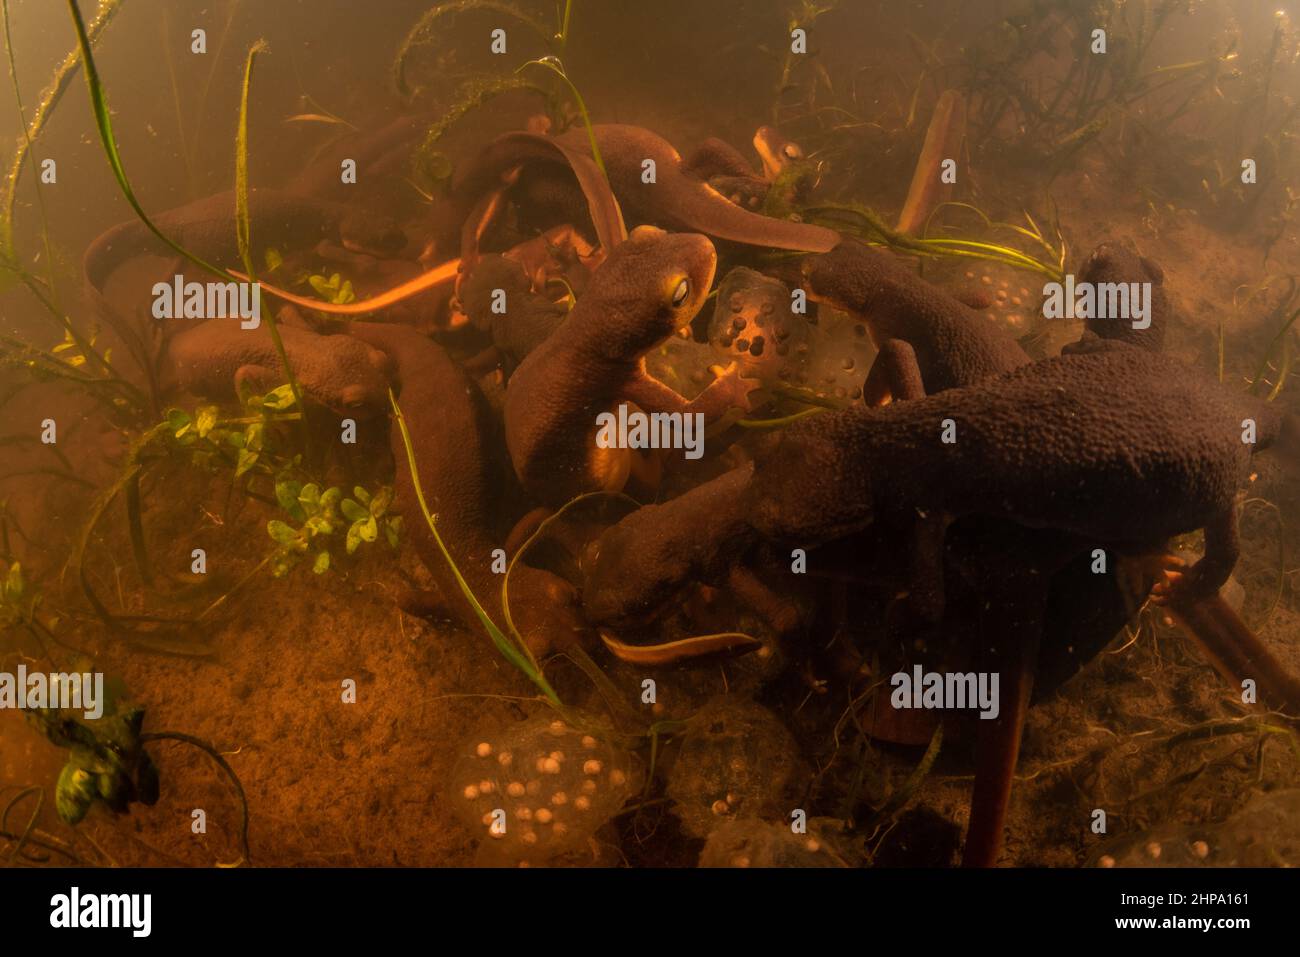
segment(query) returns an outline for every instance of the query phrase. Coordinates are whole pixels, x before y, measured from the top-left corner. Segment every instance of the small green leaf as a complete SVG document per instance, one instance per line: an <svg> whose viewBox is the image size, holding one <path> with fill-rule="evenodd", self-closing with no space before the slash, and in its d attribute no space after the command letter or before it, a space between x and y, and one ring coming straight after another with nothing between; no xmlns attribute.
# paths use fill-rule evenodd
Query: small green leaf
<svg viewBox="0 0 1300 957"><path fill-rule="evenodd" d="M343 499L340 506L340 510L347 520L355 523L371 516L369 511L351 499Z"/></svg>
<svg viewBox="0 0 1300 957"><path fill-rule="evenodd" d="M378 523L374 517L368 515L365 520L359 523L360 527L360 535L362 539L367 542L373 542L377 540L379 532Z"/></svg>
<svg viewBox="0 0 1300 957"><path fill-rule="evenodd" d="M346 552L350 555L354 553L361 543L361 536L359 528L361 523L355 523L349 527L346 537Z"/></svg>
<svg viewBox="0 0 1300 957"><path fill-rule="evenodd" d="M94 801L96 784L94 776L74 762L69 762L62 768L56 787L56 809L60 819L69 824L77 824L83 819Z"/></svg>
<svg viewBox="0 0 1300 957"><path fill-rule="evenodd" d="M262 408L277 411L284 411L292 407L295 403L292 386L287 383L269 392L263 399Z"/></svg>
<svg viewBox="0 0 1300 957"><path fill-rule="evenodd" d="M257 462L259 455L260 454L245 448L240 450L238 458L235 476L237 478L241 477L249 471Z"/></svg>
<svg viewBox="0 0 1300 957"><path fill-rule="evenodd" d="M21 599L24 589L24 584L20 562L14 562L9 568L4 585L4 596L7 601L16 602Z"/></svg>
<svg viewBox="0 0 1300 957"><path fill-rule="evenodd" d="M275 272L283 263L283 257L275 248L267 248L264 253L264 259L267 272Z"/></svg>
<svg viewBox="0 0 1300 957"><path fill-rule="evenodd" d="M283 521L272 519L267 524L267 531L271 538L282 545L292 545L299 541L300 537L299 532Z"/></svg>
<svg viewBox="0 0 1300 957"><path fill-rule="evenodd" d="M398 548L399 542L400 518L392 518L385 522L383 526L386 539L390 547L394 549Z"/></svg>
<svg viewBox="0 0 1300 957"><path fill-rule="evenodd" d="M385 486L378 489L369 503L369 509L371 514L378 518L382 518L386 513L393 497L393 489L389 487Z"/></svg>
<svg viewBox="0 0 1300 957"><path fill-rule="evenodd" d="M206 437L211 430L216 426L219 416L219 410L217 406L206 406L198 408L195 421L195 427L200 437Z"/></svg>
<svg viewBox="0 0 1300 957"><path fill-rule="evenodd" d="M323 276L317 275L311 275L308 279L308 283L316 294L323 299L332 300L334 290Z"/></svg>
<svg viewBox="0 0 1300 957"><path fill-rule="evenodd" d="M325 573L330 568L330 555L328 551L322 551L317 554L313 564L313 572L318 575Z"/></svg>
<svg viewBox="0 0 1300 957"><path fill-rule="evenodd" d="M369 506L371 496L368 491L363 487L359 486L355 486L353 490L354 496L359 503L364 506Z"/></svg>
<svg viewBox="0 0 1300 957"><path fill-rule="evenodd" d="M183 410L178 408L170 408L165 414L165 420L173 433L177 438L191 426L191 418L189 414Z"/></svg>
<svg viewBox="0 0 1300 957"><path fill-rule="evenodd" d="M290 479L283 479L276 482L275 489L276 499L281 508L291 513L299 508L298 503L302 487L300 482Z"/></svg>
<svg viewBox="0 0 1300 957"><path fill-rule="evenodd" d="M323 514L318 513L308 519L303 529L308 532L310 536L323 535L327 536L333 534L336 526L330 518Z"/></svg>

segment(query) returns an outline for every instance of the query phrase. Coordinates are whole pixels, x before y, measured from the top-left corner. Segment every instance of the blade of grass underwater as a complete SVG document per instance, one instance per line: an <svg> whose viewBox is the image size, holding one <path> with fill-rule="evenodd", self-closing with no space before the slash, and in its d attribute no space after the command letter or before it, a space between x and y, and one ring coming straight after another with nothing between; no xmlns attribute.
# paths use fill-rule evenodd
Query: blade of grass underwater
<svg viewBox="0 0 1300 957"><path fill-rule="evenodd" d="M145 212L136 197L127 176L112 130L111 118L104 90L93 57L85 23L75 0L66 0L78 37L92 108L101 142L115 178L126 200L143 224L161 241L179 255L203 269L232 282L240 281L226 270L207 262L184 248L161 232Z"/></svg>
<svg viewBox="0 0 1300 957"><path fill-rule="evenodd" d="M244 68L236 142L235 213L238 251L250 281L257 282L251 248L251 227L248 202L248 106L254 65L258 55L268 50L268 44L259 38L249 49ZM269 311L265 318L273 345L284 369L286 378L298 409L304 410L302 390L290 363L274 315ZM305 458L310 462L310 428L305 417L302 421Z"/></svg>
<svg viewBox="0 0 1300 957"><path fill-rule="evenodd" d="M480 9L502 14L522 22L550 47L553 34L543 23L528 12L504 0L447 0L428 9L408 32L400 45L393 64L394 86L402 97L410 98L419 92L419 88L414 88L407 82L406 71L407 61L414 50L430 42L435 22L444 16L455 15L468 10Z"/></svg>
<svg viewBox="0 0 1300 957"><path fill-rule="evenodd" d="M1300 309L1296 309L1290 316L1271 340L1265 351L1255 374L1252 378L1249 389L1252 394L1256 393L1266 374L1272 357L1274 353L1284 341L1289 331L1300 317Z"/></svg>
<svg viewBox="0 0 1300 957"><path fill-rule="evenodd" d="M235 184L236 206L236 230L238 250L246 271L250 277L256 276L250 246L250 220L248 208L248 102L254 66L257 56L268 49L265 40L258 39L250 48L246 59L242 86L236 142L236 167Z"/></svg>
<svg viewBox="0 0 1300 957"><path fill-rule="evenodd" d="M535 60L531 60L516 69L516 74L531 66L536 65L548 69L558 75L564 82L573 96L586 130L594 161L604 176L608 179L608 174L596 141L593 128L585 102L576 87L568 77L560 60L553 56L546 56Z"/></svg>
<svg viewBox="0 0 1300 957"><path fill-rule="evenodd" d="M502 583L501 597L504 616L508 631L524 650L536 666L536 663L523 638L514 623L510 609L508 588L511 575L516 564L548 527L559 519L575 506L592 499L610 497L620 498L630 503L635 507L640 505L636 500L621 492L598 491L582 494L571 499L560 508L544 519L516 551L509 561Z"/></svg>
<svg viewBox="0 0 1300 957"><path fill-rule="evenodd" d="M27 127L27 135L20 140L3 188L3 201L0 205L0 258L14 260L13 229L14 207L18 179L29 152L29 144L38 138L58 103L69 86L82 59L81 48L70 51L56 71L52 81L35 110ZM90 44L94 44L120 8L122 0L101 0L100 9L87 30Z"/></svg>
<svg viewBox="0 0 1300 957"><path fill-rule="evenodd" d="M97 351L63 312L57 300L54 258L49 236L49 227L43 189L33 161L32 168L41 222L42 237L48 272L46 292L41 291L35 278L18 264L16 251L13 246L13 204L24 157L31 157L35 123L28 124L21 94L13 48L9 4L8 0L0 0L0 10L3 14L4 39L12 87L22 133L16 162L11 178L6 185L0 244L0 268L12 272L31 292L76 345L83 356L94 361L109 378L116 378L116 374L104 356ZM42 117L48 113L44 101L37 111Z"/></svg>
<svg viewBox="0 0 1300 957"><path fill-rule="evenodd" d="M5 47L13 92L20 125L22 129L22 147L30 158L32 149L31 133L26 121L25 110L21 94L13 48L9 0L0 0L0 11L3 15L3 26ZM49 235L49 223L40 176L36 174L35 161L33 158L32 167L41 226L42 238L48 273L48 286L51 298L57 306L55 279L55 265Z"/></svg>
<svg viewBox="0 0 1300 957"><path fill-rule="evenodd" d="M408 466L420 509L438 548L451 570L459 588L492 641L502 655L530 679L556 708L563 709L563 704L540 670L531 659L531 655L525 656L493 622L474 594L446 547L437 528L435 517L428 507L420 480L413 445L405 418L394 394L389 390L389 397L406 452Z"/></svg>

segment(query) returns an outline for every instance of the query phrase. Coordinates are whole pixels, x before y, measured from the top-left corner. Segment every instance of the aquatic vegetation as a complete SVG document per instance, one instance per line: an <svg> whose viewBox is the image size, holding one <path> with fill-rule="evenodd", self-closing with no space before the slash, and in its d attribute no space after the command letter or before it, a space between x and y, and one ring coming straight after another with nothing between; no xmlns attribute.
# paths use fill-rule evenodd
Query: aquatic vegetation
<svg viewBox="0 0 1300 957"><path fill-rule="evenodd" d="M1029 240L1051 258L1045 259L1009 245L967 238L929 236L930 223L919 237L908 236L889 227L877 213L860 204L821 204L805 208L804 213L814 221L834 226L869 241L885 245L898 252L925 257L954 257L990 261L1041 274L1055 281L1061 281L1064 275L1067 249L1058 226L1055 230L1055 242L1049 239L1027 211L1025 215L1027 226L995 222L976 206L966 203L947 202L941 205L936 212L946 207L967 209L977 214L987 230L1005 230Z"/></svg>
<svg viewBox="0 0 1300 957"><path fill-rule="evenodd" d="M313 274L307 277L306 281L317 295L327 302L334 305L351 303L357 299L350 280L342 280L339 273L333 272L328 278L319 274Z"/></svg>
<svg viewBox="0 0 1300 957"><path fill-rule="evenodd" d="M435 29L441 20L472 11L482 10L503 14L525 26L533 35L547 45L555 44L561 50L567 40L571 9L571 0L567 0L556 31L552 32L547 26L517 5L506 0L447 0L437 4L426 11L409 31L399 47L392 68L394 84L400 94L409 99L420 93L422 88L412 85L408 75L410 59L416 51L433 43L437 34Z"/></svg>
<svg viewBox="0 0 1300 957"><path fill-rule="evenodd" d="M154 742L177 741L196 748L212 759L234 787L241 807L241 821L238 838L242 856L236 863L218 866L233 867L250 861L248 838L249 808L241 781L222 755L210 744L193 736L173 731L143 732L145 708L113 702L111 712L96 720L93 726L62 711L48 708L29 711L29 718L52 744L69 750L69 757L57 780L55 802L59 817L68 824L79 824L94 804L101 802L116 814L126 814L132 804L155 805L160 795L160 773L143 745ZM13 853L21 851L22 839Z"/></svg>
<svg viewBox="0 0 1300 957"><path fill-rule="evenodd" d="M40 135L65 92L71 84L82 61L82 51L79 47L68 54L56 71L40 102L33 113L31 120L27 123L20 106L20 120L26 125L0 195L0 258L7 269L17 261L14 247L13 230L14 206L18 184L23 166L30 153L31 145ZM84 31L89 45L94 46L120 9L122 0L102 0L92 21ZM17 91L17 81L12 58L12 48L8 41L8 0L2 8L5 23L6 43L12 83Z"/></svg>
<svg viewBox="0 0 1300 957"><path fill-rule="evenodd" d="M473 592L448 551L437 527L437 516L430 511L425 500L409 431L397 399L389 393L394 414L407 454L407 463L423 517L458 586L497 650L539 688L547 700L558 710L564 710L562 702L547 680L529 648L517 635L508 636L494 623Z"/></svg>
<svg viewBox="0 0 1300 957"><path fill-rule="evenodd" d="M22 283L62 334L63 342L50 353L31 343L7 335L0 343L0 363L11 365L23 364L37 377L60 378L75 382L112 410L133 416L143 413L146 399L137 388L119 375L112 365L111 355L95 350L96 331L86 335L60 307L54 274L55 258L49 234L43 186L32 162L37 204L41 219L41 234L48 275L43 284L21 265L14 243L14 208L21 173L36 140L74 76L81 59L76 49L62 63L28 124L14 61L8 0L0 4L11 84L22 130L15 158L0 194L0 276ZM103 3L88 30L92 45L120 7L120 0ZM77 375L69 375L66 364L81 368ZM75 350L66 360L60 360L59 353Z"/></svg>
<svg viewBox="0 0 1300 957"><path fill-rule="evenodd" d="M431 200L432 194L444 192L450 184L452 165L450 159L436 147L443 135L457 122L495 97L509 92L523 90L530 91L541 97L547 116L559 118L562 107L556 95L546 87L538 85L517 75L503 77L483 75L466 79L455 95L454 101L437 121L429 127L420 145L412 152L411 168L418 182L425 184L425 192Z"/></svg>
<svg viewBox="0 0 1300 957"><path fill-rule="evenodd" d="M592 130L592 125L586 104L577 87L567 74L558 54L566 44L571 21L572 0L566 0L561 14L557 4L557 28L553 33L532 15L511 3L500 0L449 0L428 10L410 31L400 47L393 66L395 83L400 94L413 99L421 90L409 86L408 62L414 50L433 43L433 27L441 19L480 9L505 14L520 21L553 52L547 55L529 60L517 68L512 77L480 73L469 76L461 83L451 103L440 118L429 128L421 144L412 155L412 171L428 188L425 192L439 192L449 183L451 163L436 147L439 140L452 125L494 97L510 91L527 90L540 95L551 126L555 132L562 132L570 123L570 114L566 113L565 99L572 103L585 127L596 166L605 174L604 164ZM560 80L561 94L519 76L530 67L539 67Z"/></svg>
<svg viewBox="0 0 1300 957"><path fill-rule="evenodd" d="M521 72L529 66L538 66L546 69L559 76L575 102L587 134L594 161L603 174L607 174L595 136L586 104L577 88L567 74L559 58L553 55L524 63L516 72Z"/></svg>
<svg viewBox="0 0 1300 957"><path fill-rule="evenodd" d="M300 527L296 528L281 520L273 519L267 523L268 535L280 545L270 559L272 574L277 578L283 577L313 549L312 571L319 575L329 570L332 561L329 547L340 531L346 529L344 536L346 553L351 556L364 542L375 542L382 533L391 548L397 548L402 517L386 514L393 495L390 488L380 488L373 495L360 486L353 488L353 498L346 498L337 486L322 490L314 483L303 484L293 479L283 479L276 484L275 493L279 504Z"/></svg>
<svg viewBox="0 0 1300 957"><path fill-rule="evenodd" d="M1300 316L1300 289L1295 276L1287 277L1288 290L1277 302L1265 322L1277 329L1266 345L1248 387L1251 394L1257 394L1262 386L1269 385L1268 400L1272 401L1281 393L1292 373L1294 349L1292 330ZM1270 287L1271 281L1251 291L1245 302L1250 302ZM1219 332L1222 352L1222 326ZM1234 307L1240 310L1240 303L1234 303ZM1268 381L1271 374L1273 382Z"/></svg>
<svg viewBox="0 0 1300 957"><path fill-rule="evenodd" d="M120 190L135 214L151 233L180 256L204 270L232 283L240 283L239 277L202 259L164 234L142 208L128 179L112 129L112 123L105 90L98 74L84 20L75 0L69 0L68 5L77 34L95 121L101 144ZM237 237L246 268L252 268L249 250L247 182L247 133L248 99L253 67L257 55L266 48L260 41L250 49L245 64L236 152L237 185L236 192ZM266 319L271 336L295 399L301 402L302 392L294 374L273 316L268 315ZM151 363L145 361L144 368L151 368Z"/></svg>
<svg viewBox="0 0 1300 957"><path fill-rule="evenodd" d="M250 278L256 280L250 243L250 226L248 206L248 132L249 96L256 57L268 49L264 40L258 40L250 47L245 61L236 142L235 186L236 208L236 235L240 257ZM266 317L268 330L296 402L302 404L303 392L288 357L273 314ZM304 428L304 444L310 454L309 436Z"/></svg>

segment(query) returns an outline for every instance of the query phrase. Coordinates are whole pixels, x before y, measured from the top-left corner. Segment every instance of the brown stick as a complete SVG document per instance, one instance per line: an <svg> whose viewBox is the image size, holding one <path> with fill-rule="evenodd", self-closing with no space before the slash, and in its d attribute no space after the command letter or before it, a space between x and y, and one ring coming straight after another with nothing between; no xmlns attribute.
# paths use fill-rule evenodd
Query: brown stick
<svg viewBox="0 0 1300 957"><path fill-rule="evenodd" d="M1300 681L1279 662L1219 594L1211 598L1193 602L1179 600L1175 588L1168 609L1181 627L1197 643L1220 673L1238 688L1246 678L1255 681L1265 705L1300 718Z"/></svg>
<svg viewBox="0 0 1300 957"><path fill-rule="evenodd" d="M966 122L964 101L960 93L954 90L947 90L938 98L897 228L898 233L914 234L923 227L927 219L951 188L941 182L941 164L946 159L957 160L965 136Z"/></svg>
<svg viewBox="0 0 1300 957"><path fill-rule="evenodd" d="M1002 845L1004 825L1033 681L1033 656L1021 653L1000 672L1001 711L997 720L981 722L976 753L976 775L972 796L970 821L962 859L962 867L991 867L995 865Z"/></svg>

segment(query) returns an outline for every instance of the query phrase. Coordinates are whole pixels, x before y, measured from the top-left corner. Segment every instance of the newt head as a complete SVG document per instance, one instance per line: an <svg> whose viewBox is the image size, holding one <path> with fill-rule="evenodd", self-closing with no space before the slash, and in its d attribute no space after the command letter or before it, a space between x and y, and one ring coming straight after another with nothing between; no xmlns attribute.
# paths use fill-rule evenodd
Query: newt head
<svg viewBox="0 0 1300 957"><path fill-rule="evenodd" d="M804 151L800 146L787 138L773 127L761 126L753 137L753 144L761 160L765 179L772 181L792 163L806 158Z"/></svg>
<svg viewBox="0 0 1300 957"><path fill-rule="evenodd" d="M387 410L389 389L395 380L395 364L387 354L347 335L324 336L319 347L323 362L305 362L299 374L303 379L304 390L336 413L377 415Z"/></svg>
<svg viewBox="0 0 1300 957"><path fill-rule="evenodd" d="M882 269L893 265L885 255L858 241L846 239L837 244L830 252L806 257L802 264L803 286L809 298L843 308L846 303L867 301L870 297L865 293L874 285L878 285Z"/></svg>
<svg viewBox="0 0 1300 957"><path fill-rule="evenodd" d="M1081 267L1077 278L1079 283L1089 284L1099 290L1112 284L1131 285L1135 291L1138 284L1149 284L1150 299L1144 325L1104 318L1091 318L1085 321L1085 329L1104 340L1119 340L1155 352L1162 351L1165 336L1171 317L1171 308L1163 289L1164 273L1157 263L1120 242L1108 241L1097 246Z"/></svg>
<svg viewBox="0 0 1300 957"><path fill-rule="evenodd" d="M638 356L689 325L708 296L715 272L717 259L713 243L701 234L671 233L650 225L633 229L627 241L617 247L594 275L578 307L591 312L603 331L607 354L625 357Z"/></svg>
<svg viewBox="0 0 1300 957"><path fill-rule="evenodd" d="M1089 282L1126 281L1148 281L1158 285L1163 284L1164 276L1162 268L1154 261L1117 242L1107 241L1096 247L1080 270L1079 280Z"/></svg>
<svg viewBox="0 0 1300 957"><path fill-rule="evenodd" d="M339 224L339 236L342 246L350 251L378 256L390 256L401 252L407 245L407 237L396 221L389 217L362 210L350 210L345 212Z"/></svg>

